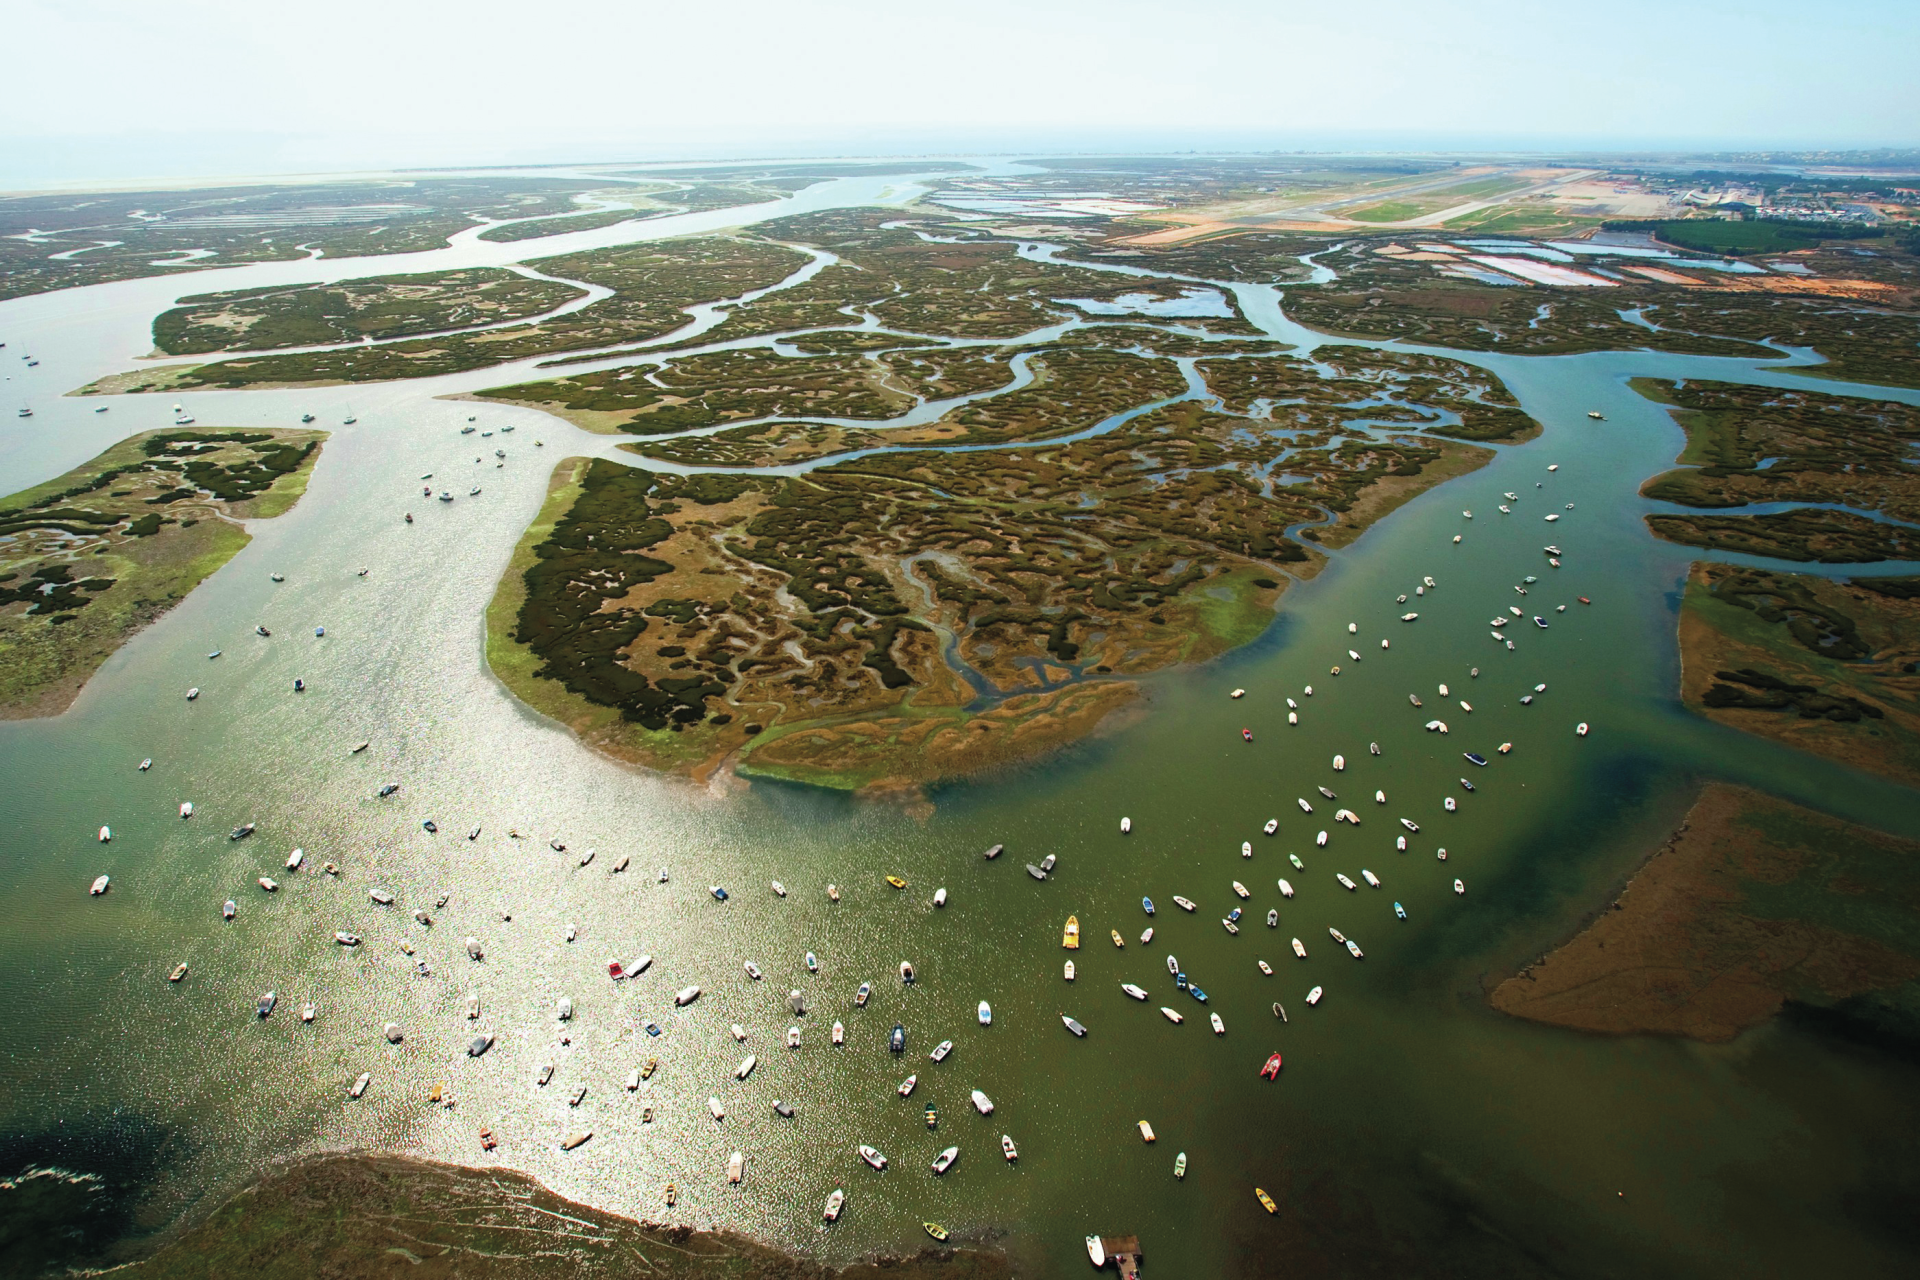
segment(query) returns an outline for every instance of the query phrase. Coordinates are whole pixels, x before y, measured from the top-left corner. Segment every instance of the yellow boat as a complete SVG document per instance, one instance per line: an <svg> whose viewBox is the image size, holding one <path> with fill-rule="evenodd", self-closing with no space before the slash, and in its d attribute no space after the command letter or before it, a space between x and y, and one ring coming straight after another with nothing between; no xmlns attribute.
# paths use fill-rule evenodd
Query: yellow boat
<svg viewBox="0 0 1920 1280"><path fill-rule="evenodd" d="M1268 1213L1272 1214L1277 1213L1277 1205L1263 1189L1256 1187L1255 1194Z"/></svg>
<svg viewBox="0 0 1920 1280"><path fill-rule="evenodd" d="M897 876L890 875L886 877L886 883L897 890L907 888L907 882L903 879Z"/></svg>
<svg viewBox="0 0 1920 1280"><path fill-rule="evenodd" d="M1080 927L1076 916L1069 916L1064 926L1062 946L1066 949L1078 949L1080 944Z"/></svg>
<svg viewBox="0 0 1920 1280"><path fill-rule="evenodd" d="M650 1057L640 1072L642 1079L649 1079L657 1068L658 1062L657 1057Z"/></svg>
<svg viewBox="0 0 1920 1280"><path fill-rule="evenodd" d="M1156 1136L1149 1122L1143 1119L1137 1122L1142 1137L1145 1142L1150 1144L1156 1142Z"/></svg>
<svg viewBox="0 0 1920 1280"><path fill-rule="evenodd" d="M946 1241L949 1237L949 1232L942 1225L930 1222L923 1222L923 1228L929 1236L938 1241Z"/></svg>
<svg viewBox="0 0 1920 1280"><path fill-rule="evenodd" d="M1124 948L1125 944L1123 939L1117 930L1109 930L1115 946L1118 948Z"/></svg>

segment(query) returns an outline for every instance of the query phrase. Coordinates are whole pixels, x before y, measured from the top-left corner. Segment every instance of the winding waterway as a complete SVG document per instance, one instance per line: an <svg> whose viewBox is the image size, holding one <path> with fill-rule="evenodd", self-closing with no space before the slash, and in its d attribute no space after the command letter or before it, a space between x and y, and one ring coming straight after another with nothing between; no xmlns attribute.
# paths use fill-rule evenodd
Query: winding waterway
<svg viewBox="0 0 1920 1280"><path fill-rule="evenodd" d="M1915 1070L1780 1020L1725 1045L1578 1036L1490 1013L1481 986L1573 927L1676 821L1698 777L1723 777L1888 830L1920 834L1912 792L1687 715L1676 704L1675 606L1690 552L1647 536L1637 484L1673 463L1682 434L1627 378L1714 378L1915 402L1920 394L1800 378L1788 363L1625 352L1543 358L1448 352L1497 372L1546 433L1405 506L1292 590L1266 636L1214 664L1154 678L1144 712L1041 765L938 790L932 817L784 784L692 786L610 764L508 696L484 663L483 610L559 459L617 446L532 410L435 398L527 377L530 365L406 383L182 395L201 426L289 425L309 411L333 432L304 500L102 669L64 717L0 724L10 820L0 845L0 1128L22 1155L104 1172L155 1162L141 1226L159 1230L290 1154L370 1146L477 1164L482 1125L501 1135L497 1159L575 1198L636 1216L665 1217L661 1187L679 1184L678 1220L736 1228L831 1261L918 1245L922 1219L1012 1252L1028 1276L1080 1275L1087 1232L1140 1234L1152 1274L1205 1277L1304 1268L1351 1275L1376 1255L1463 1274L1707 1275L1908 1274L1914 1257L1893 1208L1912 1184ZM180 294L490 264L739 224L721 210L507 245L477 239L403 258L298 261L94 287L0 303L0 337L41 363L10 378L36 417L0 423L0 490L55 476L129 433L169 425L171 397L57 398L148 350L150 319ZM908 182L843 179L750 211L752 217L910 197ZM1195 281L1231 292L1253 324L1308 353L1329 340L1286 319L1279 287ZM1527 574L1548 630L1517 626L1511 653L1484 626ZM1061 979L1060 927L1074 912L1088 940L1072 986ZM1515 743L1462 794L1460 752ZM1238 937L1220 928L1236 878L1253 892ZM1167 953L1211 995L1206 1009L1171 989ZM469 1059L468 991L497 1045ZM604 964L645 952L652 969L614 985ZM851 1197L838 1226L822 1228L819 1206L836 1184ZM1332 823L1320 784L1361 813L1360 828ZM1347 893L1332 877L1366 867L1386 886ZM426 474L475 499L421 503ZM280 870L293 846L340 877ZM656 1055L660 1071L631 1095L626 1073ZM926 1166L949 1143L963 1155L943 1179ZM1060 865L1045 884L1020 869L1050 852ZM884 1175L858 1162L860 1141L892 1158ZM1287 1057L1277 1084L1255 1077L1273 1049ZM1329 940L1332 925L1366 948L1355 962ZM908 1029L905 1062L883 1043L896 1020ZM745 1184L723 1185L734 1150L747 1155ZM1281 1220L1259 1212L1255 1184L1283 1202ZM990 1121L967 1106L974 1087L996 1102ZM569 1154L557 1139L577 1126L595 1137ZM458 1106L425 1105L442 1081Z"/></svg>

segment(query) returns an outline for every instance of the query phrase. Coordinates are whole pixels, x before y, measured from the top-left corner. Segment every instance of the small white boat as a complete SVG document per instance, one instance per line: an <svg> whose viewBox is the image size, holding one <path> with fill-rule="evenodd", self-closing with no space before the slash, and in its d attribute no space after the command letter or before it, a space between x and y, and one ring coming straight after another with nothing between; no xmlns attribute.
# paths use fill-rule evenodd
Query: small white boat
<svg viewBox="0 0 1920 1280"><path fill-rule="evenodd" d="M1277 819L1270 819L1263 825L1263 833L1269 836L1275 834L1279 825Z"/></svg>
<svg viewBox="0 0 1920 1280"><path fill-rule="evenodd" d="M739 1065L734 1073L737 1080L745 1080L752 1072L757 1064L757 1057L749 1054Z"/></svg>
<svg viewBox="0 0 1920 1280"><path fill-rule="evenodd" d="M1590 726L1585 722L1580 722L1576 728L1576 734L1581 737L1588 736Z"/></svg>
<svg viewBox="0 0 1920 1280"><path fill-rule="evenodd" d="M363 1096L370 1083L371 1078L370 1073L363 1072L350 1087L349 1092L350 1099L358 1099Z"/></svg>
<svg viewBox="0 0 1920 1280"><path fill-rule="evenodd" d="M674 1003L676 1007L682 1007L692 1003L701 993L701 988L695 984L679 990L674 997Z"/></svg>
<svg viewBox="0 0 1920 1280"><path fill-rule="evenodd" d="M1343 873L1336 873L1336 879L1341 885L1341 886L1349 891L1354 891L1357 887L1353 881Z"/></svg>
<svg viewBox="0 0 1920 1280"><path fill-rule="evenodd" d="M756 964L750 960L743 963L743 967L746 974L750 979L757 981L761 981L763 976L762 972Z"/></svg>
<svg viewBox="0 0 1920 1280"><path fill-rule="evenodd" d="M932 1163L931 1167L933 1172L937 1175L943 1174L949 1170L957 1159L960 1151L956 1145L942 1151Z"/></svg>
<svg viewBox="0 0 1920 1280"><path fill-rule="evenodd" d="M103 824L98 831L98 839L100 843L111 843L112 835L110 828Z"/></svg>
<svg viewBox="0 0 1920 1280"><path fill-rule="evenodd" d="M360 936L346 931L335 931L333 937L336 943L341 946L350 948L360 946L362 941Z"/></svg>
<svg viewBox="0 0 1920 1280"><path fill-rule="evenodd" d="M268 892L276 892L278 888L278 883L269 877L262 876L258 878L257 882L262 889Z"/></svg>
<svg viewBox="0 0 1920 1280"><path fill-rule="evenodd" d="M188 802L182 802L178 809L179 815L182 819L192 818L194 811L193 802Z"/></svg>
<svg viewBox="0 0 1920 1280"><path fill-rule="evenodd" d="M740 1184L743 1180L744 1158L743 1153L734 1150L731 1154L727 1167L727 1182L731 1185Z"/></svg>
<svg viewBox="0 0 1920 1280"><path fill-rule="evenodd" d="M1232 890L1238 897L1244 900L1250 898L1250 891L1240 882L1236 880L1231 883Z"/></svg>
<svg viewBox="0 0 1920 1280"><path fill-rule="evenodd" d="M1177 1011L1168 1007L1162 1006L1159 1011L1170 1021L1176 1024L1181 1024L1184 1020L1183 1015Z"/></svg>
<svg viewBox="0 0 1920 1280"><path fill-rule="evenodd" d="M1127 995L1136 1000L1144 1001L1148 999L1148 993L1137 985L1130 983L1122 983L1121 988Z"/></svg>
<svg viewBox="0 0 1920 1280"><path fill-rule="evenodd" d="M789 1049L796 1050L801 1046L801 1032L799 1026L791 1026L786 1034L786 1044Z"/></svg>
<svg viewBox="0 0 1920 1280"><path fill-rule="evenodd" d="M977 1007L977 1017L979 1025L987 1026L992 1024L992 1011L987 1001L981 1000Z"/></svg>
<svg viewBox="0 0 1920 1280"><path fill-rule="evenodd" d="M470 958L475 961L481 960L483 956L482 947L477 937L470 936L465 939L465 948Z"/></svg>
<svg viewBox="0 0 1920 1280"><path fill-rule="evenodd" d="M1320 1001L1323 995L1323 988L1319 986L1315 986L1309 992L1306 998L1306 1003L1310 1006L1316 1006Z"/></svg>
<svg viewBox="0 0 1920 1280"><path fill-rule="evenodd" d="M1084 1026L1068 1015L1060 1014L1061 1019L1066 1028L1077 1037L1084 1038L1088 1032Z"/></svg>
<svg viewBox="0 0 1920 1280"><path fill-rule="evenodd" d="M845 1033L843 1024L837 1021L831 1026L830 1041L836 1047L844 1046Z"/></svg>
<svg viewBox="0 0 1920 1280"><path fill-rule="evenodd" d="M1325 829L1316 834L1316 847L1324 847L1328 844L1329 834Z"/></svg>
<svg viewBox="0 0 1920 1280"><path fill-rule="evenodd" d="M1253 849L1251 842L1243 842L1241 849L1241 856L1244 858L1251 858Z"/></svg>
<svg viewBox="0 0 1920 1280"><path fill-rule="evenodd" d="M1180 970L1177 958L1170 953L1167 958L1166 963L1169 974L1177 976Z"/></svg>
<svg viewBox="0 0 1920 1280"><path fill-rule="evenodd" d="M109 890L110 876L103 874L94 879L89 890L90 896L102 896Z"/></svg>
<svg viewBox="0 0 1920 1280"><path fill-rule="evenodd" d="M1120 829L1123 834L1131 833L1131 818L1123 816L1120 822Z"/></svg>
<svg viewBox="0 0 1920 1280"><path fill-rule="evenodd" d="M138 767L139 771L147 771L151 769L153 762L152 758L148 757L143 759Z"/></svg>
<svg viewBox="0 0 1920 1280"><path fill-rule="evenodd" d="M1369 870L1362 869L1362 877L1369 886L1379 890L1381 883L1377 876Z"/></svg>
<svg viewBox="0 0 1920 1280"><path fill-rule="evenodd" d="M1444 798L1443 805L1446 812L1453 812L1457 811L1457 803L1455 797L1449 796Z"/></svg>
<svg viewBox="0 0 1920 1280"><path fill-rule="evenodd" d="M295 848L290 853L284 864L286 870L291 872L299 870L304 858L303 849Z"/></svg>
<svg viewBox="0 0 1920 1280"><path fill-rule="evenodd" d="M1290 899L1295 896L1295 892L1289 881L1283 878L1277 881L1278 886L1283 896Z"/></svg>
<svg viewBox="0 0 1920 1280"><path fill-rule="evenodd" d="M1257 966L1265 976L1272 976L1273 970L1269 964L1263 960L1257 960Z"/></svg>
<svg viewBox="0 0 1920 1280"><path fill-rule="evenodd" d="M1064 979L1070 983L1075 980L1076 972L1074 961L1070 959L1064 962Z"/></svg>
<svg viewBox="0 0 1920 1280"><path fill-rule="evenodd" d="M713 1119L717 1122L723 1121L725 1117L725 1110L717 1096L710 1096L707 1102L707 1107Z"/></svg>
<svg viewBox="0 0 1920 1280"><path fill-rule="evenodd" d="M1141 933L1140 942L1143 945L1150 944L1153 938L1155 930L1150 926Z"/></svg>
<svg viewBox="0 0 1920 1280"><path fill-rule="evenodd" d="M316 1006L311 1002L307 1002L302 1005L299 1016L302 1023L312 1023L316 1015Z"/></svg>
<svg viewBox="0 0 1920 1280"><path fill-rule="evenodd" d="M1456 878L1453 882L1453 888L1456 895L1464 895L1464 885L1461 879Z"/></svg>
<svg viewBox="0 0 1920 1280"><path fill-rule="evenodd" d="M1225 1031L1224 1022L1219 1014L1217 1012L1209 1014L1210 1024L1215 1035L1224 1035Z"/></svg>
<svg viewBox="0 0 1920 1280"><path fill-rule="evenodd" d="M466 1016L469 1020L475 1020L479 1017L480 1007L480 1000L477 993L468 993L465 1004Z"/></svg>
<svg viewBox="0 0 1920 1280"><path fill-rule="evenodd" d="M803 963L809 972L818 972L819 964L815 953L809 951L805 953Z"/></svg>
<svg viewBox="0 0 1920 1280"><path fill-rule="evenodd" d="M947 890L943 887L937 889L932 901L935 908L944 908L947 902L948 898Z"/></svg>
<svg viewBox="0 0 1920 1280"><path fill-rule="evenodd" d="M884 1171L888 1164L886 1157L871 1146L863 1144L857 1147L858 1153L863 1161L877 1171Z"/></svg>
<svg viewBox="0 0 1920 1280"><path fill-rule="evenodd" d="M952 1051L954 1046L952 1040L943 1040L929 1054L930 1060L936 1063L942 1062Z"/></svg>
<svg viewBox="0 0 1920 1280"><path fill-rule="evenodd" d="M830 883L827 887L827 895L831 903L838 903L842 897L836 885Z"/></svg>
<svg viewBox="0 0 1920 1280"><path fill-rule="evenodd" d="M400 1026L396 1023L389 1021L383 1025L383 1035L389 1044L398 1044L405 1038Z"/></svg>
<svg viewBox="0 0 1920 1280"><path fill-rule="evenodd" d="M843 1189L837 1188L828 1196L823 1212L823 1220L829 1223L836 1221L841 1212L846 1198L846 1194Z"/></svg>
<svg viewBox="0 0 1920 1280"><path fill-rule="evenodd" d="M1298 937L1294 937L1291 941L1291 946L1297 957L1303 959L1307 958L1307 953L1303 943Z"/></svg>
<svg viewBox="0 0 1920 1280"><path fill-rule="evenodd" d="M1197 910L1196 904L1190 900L1179 895L1174 895L1172 901L1182 909L1190 913Z"/></svg>
<svg viewBox="0 0 1920 1280"><path fill-rule="evenodd" d="M1227 918L1222 918L1221 922L1224 928L1229 934L1238 936L1239 930L1237 923Z"/></svg>
<svg viewBox="0 0 1920 1280"><path fill-rule="evenodd" d="M896 1091L898 1095L903 1098L910 1097L917 1085L917 1074L912 1074L900 1083Z"/></svg>
<svg viewBox="0 0 1920 1280"><path fill-rule="evenodd" d="M1305 798L1297 798L1297 803L1301 810L1305 813L1311 814L1314 810L1312 805Z"/></svg>
<svg viewBox="0 0 1920 1280"><path fill-rule="evenodd" d="M200 689L197 687L191 687L186 694L186 700L191 702L197 699L200 694Z"/></svg>
<svg viewBox="0 0 1920 1280"><path fill-rule="evenodd" d="M560 1144L562 1151L572 1151L583 1145L590 1140L593 1135L591 1130L573 1130L564 1136Z"/></svg>
<svg viewBox="0 0 1920 1280"><path fill-rule="evenodd" d="M787 891L784 885L780 882L776 880L771 882L771 890L778 896L783 898L787 896Z"/></svg>

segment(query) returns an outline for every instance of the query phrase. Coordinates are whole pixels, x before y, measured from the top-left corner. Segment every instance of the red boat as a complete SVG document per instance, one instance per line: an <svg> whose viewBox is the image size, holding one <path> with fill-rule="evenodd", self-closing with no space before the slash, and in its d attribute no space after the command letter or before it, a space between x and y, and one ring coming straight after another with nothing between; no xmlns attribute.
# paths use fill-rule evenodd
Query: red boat
<svg viewBox="0 0 1920 1280"><path fill-rule="evenodd" d="M490 1129L482 1129L480 1132L480 1141L484 1150L490 1151L496 1148L497 1143Z"/></svg>
<svg viewBox="0 0 1920 1280"><path fill-rule="evenodd" d="M1250 728L1243 728L1241 732L1244 740L1250 742L1254 739Z"/></svg>
<svg viewBox="0 0 1920 1280"><path fill-rule="evenodd" d="M1266 1062L1260 1073L1261 1077L1271 1080L1277 1079L1278 1074L1282 1066L1282 1058L1280 1053L1276 1051Z"/></svg>
<svg viewBox="0 0 1920 1280"><path fill-rule="evenodd" d="M613 980L620 980L627 976L625 968L621 961L615 959L608 962L608 972Z"/></svg>
<svg viewBox="0 0 1920 1280"><path fill-rule="evenodd" d="M1585 605L1590 605L1591 601L1589 598L1582 596L1577 598L1579 602Z"/></svg>

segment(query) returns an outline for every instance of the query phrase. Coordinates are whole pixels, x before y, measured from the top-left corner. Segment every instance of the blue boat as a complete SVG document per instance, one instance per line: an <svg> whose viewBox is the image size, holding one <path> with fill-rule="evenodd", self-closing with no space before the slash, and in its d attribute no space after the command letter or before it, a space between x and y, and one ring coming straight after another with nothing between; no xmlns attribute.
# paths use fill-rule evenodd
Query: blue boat
<svg viewBox="0 0 1920 1280"><path fill-rule="evenodd" d="M1243 913L1241 908L1236 907L1231 910L1227 918L1231 922L1237 922L1241 917Z"/></svg>
<svg viewBox="0 0 1920 1280"><path fill-rule="evenodd" d="M649 1021L644 1024L644 1029L649 1036L657 1037L661 1034L661 1030L656 1023Z"/></svg>
<svg viewBox="0 0 1920 1280"><path fill-rule="evenodd" d="M1150 897L1143 897L1141 901L1145 912L1149 916L1155 915L1155 908L1153 902Z"/></svg>
<svg viewBox="0 0 1920 1280"><path fill-rule="evenodd" d="M422 827L429 834L437 833L438 827L434 821L429 819L422 822Z"/></svg>
<svg viewBox="0 0 1920 1280"><path fill-rule="evenodd" d="M904 1027L900 1024L896 1024L891 1033L888 1042L890 1051L896 1054L903 1053L905 1045L905 1036Z"/></svg>
<svg viewBox="0 0 1920 1280"><path fill-rule="evenodd" d="M1190 995L1199 1002L1206 1003L1208 998L1206 993L1201 989L1196 986L1189 986L1188 989Z"/></svg>
<svg viewBox="0 0 1920 1280"><path fill-rule="evenodd" d="M390 783L385 785L380 789L378 794L380 798L385 798L397 792L400 788L400 784L394 783Z"/></svg>
<svg viewBox="0 0 1920 1280"><path fill-rule="evenodd" d="M1464 758L1476 766L1485 767L1488 762L1485 757L1473 752L1463 752Z"/></svg>
<svg viewBox="0 0 1920 1280"><path fill-rule="evenodd" d="M709 888L713 897L719 901L726 901L729 896L726 890L722 887L716 885Z"/></svg>
<svg viewBox="0 0 1920 1280"><path fill-rule="evenodd" d="M1186 990L1189 985L1187 977L1183 972L1176 972L1175 977L1177 989Z"/></svg>
<svg viewBox="0 0 1920 1280"><path fill-rule="evenodd" d="M1396 901L1393 905L1397 918L1404 920L1408 917L1404 908L1400 902Z"/></svg>

